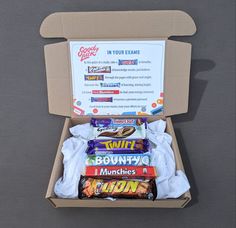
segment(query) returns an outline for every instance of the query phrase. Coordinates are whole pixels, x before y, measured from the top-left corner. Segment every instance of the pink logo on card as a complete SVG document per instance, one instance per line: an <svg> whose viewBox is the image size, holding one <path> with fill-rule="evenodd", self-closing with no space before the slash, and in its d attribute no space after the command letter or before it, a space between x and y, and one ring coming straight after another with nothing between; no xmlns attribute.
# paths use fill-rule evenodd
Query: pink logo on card
<svg viewBox="0 0 236 228"><path fill-rule="evenodd" d="M98 52L99 48L95 45L87 48L83 46L80 49L78 53L78 55L80 58L80 60L81 62L85 60L86 59L90 58L92 56L96 56L97 52Z"/></svg>

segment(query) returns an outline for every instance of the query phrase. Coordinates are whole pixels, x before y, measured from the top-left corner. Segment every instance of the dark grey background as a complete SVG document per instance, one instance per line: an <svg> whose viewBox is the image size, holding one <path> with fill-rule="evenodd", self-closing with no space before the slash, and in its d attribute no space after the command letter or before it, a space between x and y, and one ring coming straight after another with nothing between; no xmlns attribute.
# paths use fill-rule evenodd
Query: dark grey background
<svg viewBox="0 0 236 228"><path fill-rule="evenodd" d="M76 1L62 0L58 1L46 0L35 1L29 0L0 0L0 227L40 228L45 227L153 227L234 227L235 223L235 53L235 0L180 0L176 1L170 0L99 0L95 1L83 0ZM114 10L147 10L150 9L179 9L188 12L195 20L198 30L197 34L192 37L176 37L176 39L193 43L189 113L173 117L180 148L187 174L191 183L193 200L186 209L88 209L81 208L53 209L44 198L56 150L63 124L64 117L48 115L45 70L43 52L43 45L59 40L47 40L40 37L39 32L40 23L48 15L56 11L91 11Z"/></svg>

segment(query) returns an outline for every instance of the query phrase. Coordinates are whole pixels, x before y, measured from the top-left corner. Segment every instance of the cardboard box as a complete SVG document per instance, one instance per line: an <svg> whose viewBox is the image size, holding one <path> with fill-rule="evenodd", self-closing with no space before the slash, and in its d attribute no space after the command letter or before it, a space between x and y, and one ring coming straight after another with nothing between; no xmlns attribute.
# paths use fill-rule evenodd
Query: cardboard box
<svg viewBox="0 0 236 228"><path fill-rule="evenodd" d="M74 40L166 40L164 79L164 112L160 115L147 117L149 122L162 118L167 121L167 132L173 137L172 147L175 156L176 164L176 168L184 171L182 161L170 116L187 112L188 108L189 81L190 73L191 51L191 44L169 40L168 37L173 36L180 36L193 35L196 31L196 27L191 17L183 11L125 11L123 12L91 12L69 13L55 13L48 16L42 23L40 30L40 34L46 38L66 38L68 41L46 45L44 49L45 53L48 95L49 112L52 114L66 116L66 118L47 191L46 198L56 207L158 207L181 208L185 206L191 199L190 192L187 192L177 199L167 199L151 201L147 200L134 200L120 199L115 201L101 200L60 199L56 197L53 190L56 180L62 175L63 169L63 156L61 153L61 148L63 143L66 138L70 137L69 128L77 124L89 122L91 117L85 116L80 116L76 118L72 118L72 91L70 62L69 41Z"/></svg>

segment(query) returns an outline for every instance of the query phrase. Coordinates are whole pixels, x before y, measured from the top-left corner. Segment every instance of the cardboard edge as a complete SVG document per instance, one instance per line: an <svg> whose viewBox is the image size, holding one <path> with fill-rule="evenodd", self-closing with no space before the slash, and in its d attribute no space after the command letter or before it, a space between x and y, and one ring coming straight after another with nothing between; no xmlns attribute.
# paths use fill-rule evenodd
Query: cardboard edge
<svg viewBox="0 0 236 228"><path fill-rule="evenodd" d="M44 54L46 70L47 89L48 99L48 105L49 113L58 115L71 116L72 98L71 77L69 57L69 52L68 41L63 41L65 42L60 42L52 44L44 45Z"/></svg>
<svg viewBox="0 0 236 228"><path fill-rule="evenodd" d="M55 204L51 198L51 197L47 198L46 198L48 202L52 205L53 208L57 208L56 204Z"/></svg>
<svg viewBox="0 0 236 228"><path fill-rule="evenodd" d="M52 110L51 112L50 104L49 93L49 88L50 90L49 86L47 72L47 61L46 52L48 45L45 45L44 48L44 60L46 75L45 73L47 85L47 102L48 110L49 114L54 114Z"/></svg>
<svg viewBox="0 0 236 228"><path fill-rule="evenodd" d="M172 117L167 117L166 119L168 130L170 133L172 137L172 145L171 145L173 149L175 157L176 165L176 169L180 169L185 173L184 165L183 164L180 151L179 148L178 143L174 129L173 124L171 118ZM192 198L191 195L190 190L189 190L183 194L183 196L186 200L186 202L181 206L184 207L190 202ZM191 190L191 185L190 188Z"/></svg>
<svg viewBox="0 0 236 228"><path fill-rule="evenodd" d="M62 132L59 143L57 150L56 156L55 157L53 166L50 177L47 190L46 193L45 198L52 202L52 201L50 198L53 196L54 192L54 188L55 182L57 179L58 174L57 174L59 170L59 167L57 166L58 162L61 163L61 159L63 155L62 156L61 150L64 140L68 134L68 129L71 123L70 118L66 118L64 124Z"/></svg>
<svg viewBox="0 0 236 228"><path fill-rule="evenodd" d="M170 40L166 40L165 66L164 90L164 115L169 116L186 113L188 112L189 100L189 96L190 74L191 64L192 44L190 43L183 42ZM185 57L178 59L178 55L182 55ZM175 63L178 62L178 64Z"/></svg>
<svg viewBox="0 0 236 228"><path fill-rule="evenodd" d="M40 30L39 31L41 36L45 38L59 37L58 36L59 34L63 34L63 26L60 19L60 23L58 23L58 18L62 16L59 16L63 14L62 12L56 12L49 15L45 18L43 20L40 26ZM52 26L54 32L52 33ZM51 35L48 34L50 34L51 32Z"/></svg>
<svg viewBox="0 0 236 228"><path fill-rule="evenodd" d="M189 197L185 197L186 201L182 204L181 208L185 208L187 205L191 200L192 199L191 196Z"/></svg>
<svg viewBox="0 0 236 228"><path fill-rule="evenodd" d="M186 99L186 108L183 113L187 113L189 108L189 97L190 83L191 71L192 55L192 44L190 43L186 43L188 46L190 54L188 55L190 55L189 59L189 63L187 83L187 87L186 94L187 94Z"/></svg>
<svg viewBox="0 0 236 228"><path fill-rule="evenodd" d="M54 208L63 208L67 207L72 208L76 207L83 208L153 208L151 209L158 208L171 208L182 209L187 202L186 199L173 199L153 201L145 200L135 200L135 204L134 202L133 204L134 200L124 200L110 201L99 199L88 200L68 199L62 199L52 198L51 200L53 204Z"/></svg>
<svg viewBox="0 0 236 228"><path fill-rule="evenodd" d="M70 42L68 39L67 44L67 51L69 58L67 60L68 67L68 71L70 75L69 79L70 93L70 116L71 118L74 114L73 101L73 86L72 71L71 59L70 54L71 56L70 51Z"/></svg>
<svg viewBox="0 0 236 228"><path fill-rule="evenodd" d="M171 145L173 149L175 157L176 163L176 169L179 169L185 172L183 164L181 157L180 152L178 145L176 136L174 130L174 128L172 122L171 117L167 117L166 119L167 125L167 131L170 132L170 133L172 137L172 145Z"/></svg>
<svg viewBox="0 0 236 228"><path fill-rule="evenodd" d="M172 31L170 31L168 35L166 33L165 37L176 36L190 36L196 33L197 30L196 25L192 17L187 13L183 11L179 10L138 10L136 11L103 11L71 12L56 12L49 15L42 21L40 28L40 35L45 38L72 38L71 36L67 37L64 30L63 17L67 17L71 15L71 16L76 14L84 16L86 14L96 16L94 17L104 14L110 14L110 15L119 13L130 14L134 14L151 13L154 14L155 12L157 17L159 12L168 14L173 17Z"/></svg>
<svg viewBox="0 0 236 228"><path fill-rule="evenodd" d="M174 10L174 11L179 13L179 15L182 15L182 19L186 19L184 20L188 21L189 25L189 28L191 27L192 30L191 31L189 30L189 33L186 35L190 36L194 35L196 33L197 29L196 25L193 19L187 12L180 10Z"/></svg>

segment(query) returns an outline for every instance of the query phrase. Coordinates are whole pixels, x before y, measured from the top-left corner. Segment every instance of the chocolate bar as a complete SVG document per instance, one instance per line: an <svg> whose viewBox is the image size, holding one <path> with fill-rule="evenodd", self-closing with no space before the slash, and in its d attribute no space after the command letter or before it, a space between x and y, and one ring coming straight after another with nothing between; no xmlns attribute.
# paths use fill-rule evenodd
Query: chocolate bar
<svg viewBox="0 0 236 228"><path fill-rule="evenodd" d="M131 166L149 166L151 158L150 157L150 153L146 153L144 154L114 154L94 155L88 155L86 159L86 166Z"/></svg>
<svg viewBox="0 0 236 228"><path fill-rule="evenodd" d="M91 97L91 102L113 102L113 98L111 97Z"/></svg>
<svg viewBox="0 0 236 228"><path fill-rule="evenodd" d="M104 75L84 75L84 80L89 81L96 81L100 80L103 81L104 79Z"/></svg>
<svg viewBox="0 0 236 228"><path fill-rule="evenodd" d="M111 66L88 66L88 73L111 73Z"/></svg>
<svg viewBox="0 0 236 228"><path fill-rule="evenodd" d="M100 83L100 86L103 87L120 87L120 83Z"/></svg>
<svg viewBox="0 0 236 228"><path fill-rule="evenodd" d="M108 180L102 179L98 179L87 177L80 177L79 190L79 199L86 198L105 198L109 197L116 198L121 198L142 199L146 199L155 200L157 195L157 190L155 180L118 180L114 179Z"/></svg>
<svg viewBox="0 0 236 228"><path fill-rule="evenodd" d="M118 60L118 65L138 65L138 60L136 59L133 59L129 60Z"/></svg>
<svg viewBox="0 0 236 228"><path fill-rule="evenodd" d="M153 179L157 177L156 170L157 169L153 166L86 166L85 172L85 176L96 177L109 178L113 177L114 178L139 178L144 179L142 178L149 179Z"/></svg>
<svg viewBox="0 0 236 228"><path fill-rule="evenodd" d="M94 137L98 139L116 138L120 139L121 138L138 139L142 139L146 138L146 133L147 125L146 118L128 119L112 119L114 118L98 119L93 118L92 117L91 122L92 127L93 125Z"/></svg>
<svg viewBox="0 0 236 228"><path fill-rule="evenodd" d="M89 140L88 145L87 154L95 154L112 153L116 154L133 153L143 153L148 151L149 147L149 141L146 139L119 139L121 140L115 139L112 139L108 140Z"/></svg>

